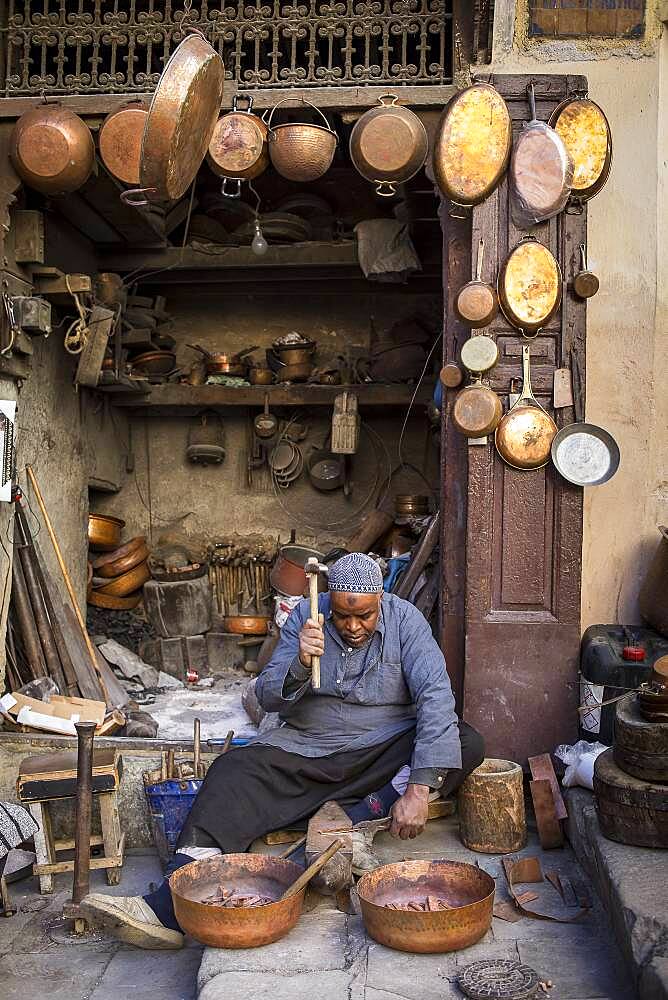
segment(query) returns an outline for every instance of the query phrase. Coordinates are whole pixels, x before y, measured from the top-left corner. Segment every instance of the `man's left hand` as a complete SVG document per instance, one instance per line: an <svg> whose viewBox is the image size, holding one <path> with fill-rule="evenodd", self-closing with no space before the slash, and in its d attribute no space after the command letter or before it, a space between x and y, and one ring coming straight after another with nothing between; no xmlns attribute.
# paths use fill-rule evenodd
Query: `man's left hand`
<svg viewBox="0 0 668 1000"><path fill-rule="evenodd" d="M391 835L405 840L415 838L423 832L428 818L428 802L430 789L428 785L409 784L405 793L396 801L391 810L392 822L390 830Z"/></svg>

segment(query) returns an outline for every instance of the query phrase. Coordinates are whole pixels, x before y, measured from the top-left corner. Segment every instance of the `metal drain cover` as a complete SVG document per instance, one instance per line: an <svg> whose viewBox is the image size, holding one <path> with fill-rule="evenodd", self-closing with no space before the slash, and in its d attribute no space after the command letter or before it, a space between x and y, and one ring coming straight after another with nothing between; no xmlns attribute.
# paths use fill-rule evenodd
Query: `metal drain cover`
<svg viewBox="0 0 668 1000"><path fill-rule="evenodd" d="M534 997L539 984L538 974L530 967L511 960L497 959L499 960L484 960L468 965L458 979L458 984L465 995L473 1000L527 1000Z"/></svg>

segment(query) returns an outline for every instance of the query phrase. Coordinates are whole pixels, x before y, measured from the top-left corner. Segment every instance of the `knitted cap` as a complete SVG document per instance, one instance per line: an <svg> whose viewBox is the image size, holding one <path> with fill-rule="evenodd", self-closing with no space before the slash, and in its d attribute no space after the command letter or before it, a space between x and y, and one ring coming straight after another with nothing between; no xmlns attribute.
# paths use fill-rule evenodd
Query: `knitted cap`
<svg viewBox="0 0 668 1000"><path fill-rule="evenodd" d="M364 594L381 593L383 589L383 577L381 569L375 561L367 555L362 553L350 553L336 561L329 569L329 590L336 592L347 592L357 594Z"/></svg>

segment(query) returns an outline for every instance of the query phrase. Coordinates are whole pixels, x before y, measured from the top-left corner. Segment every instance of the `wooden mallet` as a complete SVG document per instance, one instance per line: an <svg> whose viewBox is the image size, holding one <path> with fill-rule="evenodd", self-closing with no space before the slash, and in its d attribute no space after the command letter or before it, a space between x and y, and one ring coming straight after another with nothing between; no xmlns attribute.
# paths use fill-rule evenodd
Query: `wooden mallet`
<svg viewBox="0 0 668 1000"><path fill-rule="evenodd" d="M313 621L322 625L325 617L319 614L318 603L318 578L320 572L327 572L327 567L320 564L315 557L310 557L305 566L305 570L309 583L310 617ZM315 690L320 688L320 657L316 656L311 656L312 682L312 686Z"/></svg>

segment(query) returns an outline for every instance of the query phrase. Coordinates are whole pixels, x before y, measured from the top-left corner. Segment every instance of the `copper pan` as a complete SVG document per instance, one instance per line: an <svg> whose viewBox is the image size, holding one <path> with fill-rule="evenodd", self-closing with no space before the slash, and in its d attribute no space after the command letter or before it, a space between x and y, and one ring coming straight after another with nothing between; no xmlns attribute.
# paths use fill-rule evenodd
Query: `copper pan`
<svg viewBox="0 0 668 1000"><path fill-rule="evenodd" d="M241 192L241 181L254 179L265 171L269 164L269 155L267 145L267 126L263 120L252 113L253 98L248 95L238 95L234 97L232 111L222 116L216 123L207 153L207 162L214 173L223 178L222 193L228 197L239 197ZM226 186L228 180L236 181L236 188L230 189ZM239 105L241 101L246 101L246 108L242 109Z"/></svg>
<svg viewBox="0 0 668 1000"><path fill-rule="evenodd" d="M95 149L91 133L84 121L71 111L56 103L52 104L44 103L23 114L14 125L10 141L10 159L20 178L30 187L46 195L56 195L74 192L82 186L91 174L95 160Z"/></svg>
<svg viewBox="0 0 668 1000"><path fill-rule="evenodd" d="M495 888L494 880L490 875L473 865L442 860L413 860L383 866L363 876L357 887L365 927L370 936L385 946L402 951L417 953L438 953L454 951L469 947L481 939L491 927ZM396 910L388 907L388 903L422 902L429 894L446 900L451 908L434 912Z"/></svg>
<svg viewBox="0 0 668 1000"><path fill-rule="evenodd" d="M302 912L305 889L286 899L280 898L288 887L302 874L304 869L290 861L274 857L249 854L229 854L205 860L192 862L170 875L169 882L177 921L184 931L202 944L218 948L249 948L262 946L283 938L297 923ZM221 887L273 897L276 902L262 906L231 908L201 902Z"/></svg>
<svg viewBox="0 0 668 1000"><path fill-rule="evenodd" d="M565 99L550 116L549 123L560 136L573 162L573 177L571 187L571 201L584 202L598 194L608 180L612 162L612 140L610 127L606 115L596 103L587 98Z"/></svg>
<svg viewBox="0 0 668 1000"><path fill-rule="evenodd" d="M141 600L142 596L141 592L135 593L127 597L118 597L105 594L100 591L93 590L87 597L87 602L94 606L110 610L132 610L137 607Z"/></svg>
<svg viewBox="0 0 668 1000"><path fill-rule="evenodd" d="M465 436L472 439L485 437L494 431L502 418L503 410L501 401L496 392L481 383L479 375L471 384L460 391L453 404L451 415L452 422L456 429Z"/></svg>
<svg viewBox="0 0 668 1000"><path fill-rule="evenodd" d="M552 443L558 429L552 418L533 396L530 378L530 348L526 342L523 346L523 381L522 392L512 407L502 418L495 431L495 444L500 457L513 468L525 470L541 468L549 461Z"/></svg>
<svg viewBox="0 0 668 1000"><path fill-rule="evenodd" d="M527 334L535 334L548 323L560 306L562 295L562 277L558 262L549 249L532 237L525 237L510 253L501 267L498 280L498 296L502 311L511 324Z"/></svg>
<svg viewBox="0 0 668 1000"><path fill-rule="evenodd" d="M151 576L147 563L145 561L107 583L103 587L97 588L97 592L107 596L120 597L126 597L141 589Z"/></svg>
<svg viewBox="0 0 668 1000"><path fill-rule="evenodd" d="M478 204L487 198L498 185L508 166L511 146L511 121L506 103L495 88L487 84L476 84L456 94L448 104L441 120L435 142L433 161L434 176L443 194L456 204L470 206Z"/></svg>
<svg viewBox="0 0 668 1000"><path fill-rule="evenodd" d="M224 70L222 59L199 31L185 37L173 52L163 70L152 98L142 138L140 165L140 187L123 193L122 200L139 206L149 201L175 201L182 197L194 179L207 151L219 113L223 94Z"/></svg>
<svg viewBox="0 0 668 1000"><path fill-rule="evenodd" d="M112 559L105 559L102 565L95 566L96 575L104 578L115 579L147 560L150 553L144 539L133 539L131 548L123 546L114 553L109 554L116 557ZM138 541L138 545L132 544Z"/></svg>
<svg viewBox="0 0 668 1000"><path fill-rule="evenodd" d="M146 536L136 536L120 547L99 557L92 562L92 567L98 576L105 576L103 569L109 564L119 559L123 558L140 549L146 546Z"/></svg>
<svg viewBox="0 0 668 1000"><path fill-rule="evenodd" d="M110 516L90 513L88 519L88 541L91 548L98 549L102 551L112 551L118 548L120 543L121 530L125 524L124 520Z"/></svg>
<svg viewBox="0 0 668 1000"><path fill-rule="evenodd" d="M393 197L396 193L396 185L404 183L413 177L424 165L428 150L428 139L425 127L419 117L412 110L397 105L398 97L392 94L386 94L378 98L380 106L372 108L358 120L352 130L350 138L350 154L353 164L362 177L375 184L377 194L384 197Z"/></svg>
<svg viewBox="0 0 668 1000"><path fill-rule="evenodd" d="M469 281L458 291L454 301L454 311L463 324L471 328L477 329L489 325L498 312L498 300L496 291L492 285L482 280L482 273L484 254L484 239L480 238L478 247L475 278Z"/></svg>
<svg viewBox="0 0 668 1000"><path fill-rule="evenodd" d="M138 185L140 181L141 144L148 113L148 107L139 100L110 113L105 119L100 128L98 139L100 155L105 166L114 177L128 185Z"/></svg>
<svg viewBox="0 0 668 1000"><path fill-rule="evenodd" d="M242 635L263 636L267 634L270 618L265 616L251 615L234 615L223 618L223 631L233 634Z"/></svg>
<svg viewBox="0 0 668 1000"><path fill-rule="evenodd" d="M511 216L516 228L524 229L546 220L560 213L569 199L573 174L573 162L560 135L546 123L537 119L535 101L534 85L531 81L527 88L531 118L514 142L510 168Z"/></svg>

